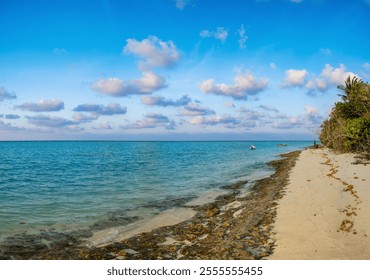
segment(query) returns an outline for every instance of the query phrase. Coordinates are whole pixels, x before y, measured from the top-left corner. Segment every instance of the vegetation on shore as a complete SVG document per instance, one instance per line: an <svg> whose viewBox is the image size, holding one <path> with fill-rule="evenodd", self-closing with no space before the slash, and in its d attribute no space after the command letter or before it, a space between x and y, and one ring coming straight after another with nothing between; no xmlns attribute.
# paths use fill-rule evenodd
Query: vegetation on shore
<svg viewBox="0 0 370 280"><path fill-rule="evenodd" d="M338 89L342 90L344 94L340 94L342 101L336 103L330 114L329 118L322 123L319 137L321 142L328 147L341 152L351 152L370 153L370 85L364 82L360 79L356 77L348 77L344 85L338 86Z"/></svg>

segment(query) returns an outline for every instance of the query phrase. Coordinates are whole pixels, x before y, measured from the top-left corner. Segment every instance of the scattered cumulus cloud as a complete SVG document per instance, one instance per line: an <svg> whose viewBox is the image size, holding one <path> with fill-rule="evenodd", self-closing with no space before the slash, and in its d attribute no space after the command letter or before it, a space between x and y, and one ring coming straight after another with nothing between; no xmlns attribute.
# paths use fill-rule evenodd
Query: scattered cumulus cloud
<svg viewBox="0 0 370 280"><path fill-rule="evenodd" d="M60 111L64 109L64 102L60 100L43 100L43 99L38 102L27 102L20 105L16 105L15 108L27 111L36 112L45 112Z"/></svg>
<svg viewBox="0 0 370 280"><path fill-rule="evenodd" d="M266 116L265 114L260 112L243 107L242 107L237 110L241 115L242 118L248 120L258 120Z"/></svg>
<svg viewBox="0 0 370 280"><path fill-rule="evenodd" d="M325 118L320 114L318 109L310 105L306 105L302 114L296 116L292 116L282 115L278 117L276 115L276 119L280 119L272 123L272 127L277 129L281 129L285 130L299 128L304 128L314 133L319 127Z"/></svg>
<svg viewBox="0 0 370 280"><path fill-rule="evenodd" d="M98 115L106 115L110 116L120 114L125 114L127 113L127 109L126 107L122 107L120 104L116 103L111 103L106 106L98 104L83 104L79 105L75 108L74 109L75 112L87 112L92 113Z"/></svg>
<svg viewBox="0 0 370 280"><path fill-rule="evenodd" d="M161 67L168 68L176 64L180 58L180 53L177 49L175 45L172 41L165 42L161 40L155 36L149 36L149 37L140 41L133 39L126 39L127 44L122 51L127 54L132 54L142 59L139 63L139 68L146 71L155 67Z"/></svg>
<svg viewBox="0 0 370 280"><path fill-rule="evenodd" d="M223 43L225 42L228 36L228 30L223 27L218 27L217 26L216 31L203 30L200 32L200 36L206 38L214 38L221 41Z"/></svg>
<svg viewBox="0 0 370 280"><path fill-rule="evenodd" d="M181 106L187 105L190 101L191 103L191 98L186 95L185 95L180 98L181 99L176 100L166 99L164 97L160 96L142 96L141 99L142 103L146 104L144 105L155 106L159 106L163 107L172 106L176 107Z"/></svg>
<svg viewBox="0 0 370 280"><path fill-rule="evenodd" d="M232 128L239 124L240 120L237 118L230 116L223 116L215 115L213 116L207 116L209 117L201 116L196 116L192 118L188 121L188 123L194 125L207 126L211 126L222 125L228 128Z"/></svg>
<svg viewBox="0 0 370 280"><path fill-rule="evenodd" d="M15 99L17 98L15 93L14 92L10 92L5 89L5 88L0 86L0 102L5 100L6 99Z"/></svg>
<svg viewBox="0 0 370 280"><path fill-rule="evenodd" d="M197 103L191 102L185 106L182 112L182 115L187 116L198 116L203 115L201 116L208 115L214 115L215 113L215 111L207 107L203 106Z"/></svg>
<svg viewBox="0 0 370 280"><path fill-rule="evenodd" d="M296 116L291 116L293 117L289 117L286 121L276 122L272 124L273 129L274 128L281 129L291 129L304 126L304 121L300 118Z"/></svg>
<svg viewBox="0 0 370 280"><path fill-rule="evenodd" d="M92 114L88 115L77 112L78 113L73 114L72 118L79 123L84 123L91 122L95 120L100 116L96 114Z"/></svg>
<svg viewBox="0 0 370 280"><path fill-rule="evenodd" d="M119 97L133 95L139 95L150 94L163 88L166 87L165 78L161 77L150 71L145 71L147 72L143 72L143 76L139 79L126 82L118 78L114 78L102 79L97 81L91 85L92 89L101 93L116 97Z"/></svg>
<svg viewBox="0 0 370 280"><path fill-rule="evenodd" d="M238 29L238 33L240 37L239 42L238 40L240 49L242 49L246 48L246 45L245 44L248 38L248 36L246 36L246 32L244 26L245 25L241 25L240 29Z"/></svg>
<svg viewBox="0 0 370 280"><path fill-rule="evenodd" d="M358 75L352 72L346 70L345 66L342 64L337 68L332 67L330 64L326 64L320 75L316 78L307 82L306 84L306 88L312 91L316 89L323 92L330 88L331 87L336 87L336 86L344 84L345 80L349 77L348 76L361 78Z"/></svg>
<svg viewBox="0 0 370 280"><path fill-rule="evenodd" d="M305 84L305 80L306 78L308 73L306 69L300 70L290 69L285 72L286 75L282 86L283 88L298 87L302 86Z"/></svg>
<svg viewBox="0 0 370 280"><path fill-rule="evenodd" d="M151 113L147 113L144 118L144 119L140 120L125 126L121 126L121 128L128 129L144 129L162 127L168 130L173 130L177 127L175 121L170 119L166 116L161 114Z"/></svg>
<svg viewBox="0 0 370 280"><path fill-rule="evenodd" d="M337 68L332 67L330 64L326 64L324 68L319 75L315 77L313 74L309 75L314 77L309 79L308 80L309 72L305 69L302 70L290 69L285 72L285 77L282 83L282 88L303 87L307 89L309 95L314 95L316 90L324 92L330 88L333 87L344 84L344 83L348 76L361 78L356 74L346 70L346 67L342 64Z"/></svg>
<svg viewBox="0 0 370 280"><path fill-rule="evenodd" d="M98 104L82 104L77 106L73 111L78 112L73 115L73 119L79 122L90 122L94 120L95 120L101 116L109 116L122 114L126 114L127 112L127 108L123 107L119 104L115 103L111 103L106 106ZM89 113L91 114L87 115L80 112Z"/></svg>
<svg viewBox="0 0 370 280"><path fill-rule="evenodd" d="M274 63L270 63L269 65L272 70L276 70L277 68L276 64Z"/></svg>
<svg viewBox="0 0 370 280"><path fill-rule="evenodd" d="M34 116L25 116L28 120L28 122L37 126L50 127L54 128L58 128L79 124L74 121L68 120L64 118L60 117L41 115L38 115Z"/></svg>
<svg viewBox="0 0 370 280"><path fill-rule="evenodd" d="M248 71L244 74L238 74L234 79L234 84L229 85L222 83L216 84L214 79L210 79L206 80L199 84L199 88L206 93L210 93L218 95L227 96L231 97L235 99L246 99L250 95L254 95L266 89L268 84L268 78L257 79Z"/></svg>

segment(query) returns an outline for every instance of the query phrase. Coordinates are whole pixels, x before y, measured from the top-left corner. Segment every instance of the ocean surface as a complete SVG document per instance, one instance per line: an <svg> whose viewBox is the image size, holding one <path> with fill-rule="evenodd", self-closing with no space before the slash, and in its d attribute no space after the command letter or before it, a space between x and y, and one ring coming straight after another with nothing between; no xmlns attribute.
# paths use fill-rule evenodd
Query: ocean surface
<svg viewBox="0 0 370 280"><path fill-rule="evenodd" d="M0 242L5 238L20 234L34 234L49 230L64 232L80 229L94 232L112 227L129 225L138 220L151 218L168 209L179 207L211 191L218 191L223 186L242 180L254 181L274 172L266 163L279 157L279 154L304 148L312 144L311 142L284 142L287 146L278 146L278 142L109 142L0 142ZM256 150L248 150L251 144L257 146Z"/></svg>

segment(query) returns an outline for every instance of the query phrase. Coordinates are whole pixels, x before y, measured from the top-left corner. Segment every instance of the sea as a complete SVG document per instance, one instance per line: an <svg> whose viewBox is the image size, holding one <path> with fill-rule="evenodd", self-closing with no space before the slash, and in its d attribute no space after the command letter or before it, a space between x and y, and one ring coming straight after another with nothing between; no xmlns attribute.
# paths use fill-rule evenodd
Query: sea
<svg viewBox="0 0 370 280"><path fill-rule="evenodd" d="M221 192L221 187L246 179L250 183L274 173L272 167L267 164L270 160L278 159L280 154L303 149L313 144L309 142L266 142L148 142L72 141L27 141L25 142L0 142L0 244L15 236L36 234L44 231L69 232L84 230L92 233L118 226L122 227L131 225L138 221L148 221L167 210L179 208L211 192L216 193ZM257 149L249 150L250 145L254 145Z"/></svg>

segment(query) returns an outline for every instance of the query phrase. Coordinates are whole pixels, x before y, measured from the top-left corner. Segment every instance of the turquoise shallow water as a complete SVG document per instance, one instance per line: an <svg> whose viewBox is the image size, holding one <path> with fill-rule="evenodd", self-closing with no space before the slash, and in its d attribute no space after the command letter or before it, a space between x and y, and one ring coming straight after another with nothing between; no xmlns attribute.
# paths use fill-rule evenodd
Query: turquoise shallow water
<svg viewBox="0 0 370 280"><path fill-rule="evenodd" d="M218 189L223 186L242 179L255 179L272 170L265 163L276 158L279 154L307 147L311 142L286 142L287 146L278 148L277 142L64 142L0 142L0 239L18 233L31 233L47 229L66 230L80 228L100 229L129 223L145 216L149 217L167 209L180 206L207 191ZM247 149L252 143L258 148L253 151Z"/></svg>

